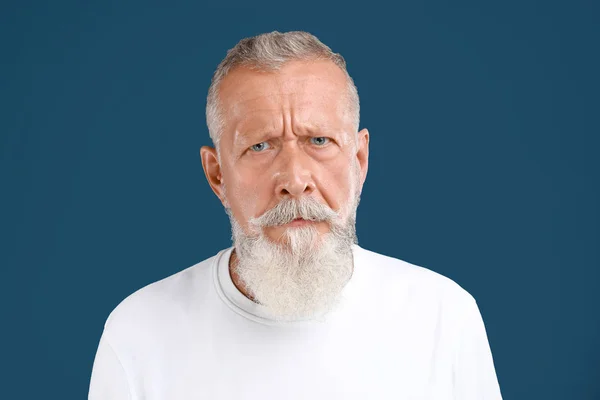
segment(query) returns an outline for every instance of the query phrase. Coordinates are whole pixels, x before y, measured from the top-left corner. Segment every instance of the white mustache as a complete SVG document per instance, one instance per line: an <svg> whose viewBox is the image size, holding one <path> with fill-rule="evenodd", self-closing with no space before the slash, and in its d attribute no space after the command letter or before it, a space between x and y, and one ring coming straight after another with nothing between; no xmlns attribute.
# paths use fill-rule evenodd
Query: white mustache
<svg viewBox="0 0 600 400"><path fill-rule="evenodd" d="M259 217L250 219L249 223L258 227L264 227L282 225L289 223L298 218L317 222L322 221L331 221L339 217L339 213L333 210L312 197L305 197L298 200L288 198L281 201L274 207L264 213Z"/></svg>

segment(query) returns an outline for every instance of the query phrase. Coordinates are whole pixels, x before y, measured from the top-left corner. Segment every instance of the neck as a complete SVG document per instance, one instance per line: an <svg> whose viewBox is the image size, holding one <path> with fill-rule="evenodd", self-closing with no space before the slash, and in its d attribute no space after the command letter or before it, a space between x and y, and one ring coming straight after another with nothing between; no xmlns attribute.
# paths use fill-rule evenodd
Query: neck
<svg viewBox="0 0 600 400"><path fill-rule="evenodd" d="M257 302L248 292L236 271L236 268L238 264L238 260L235 248L232 251L229 261L229 272L233 282L236 288L246 297L256 303Z"/></svg>

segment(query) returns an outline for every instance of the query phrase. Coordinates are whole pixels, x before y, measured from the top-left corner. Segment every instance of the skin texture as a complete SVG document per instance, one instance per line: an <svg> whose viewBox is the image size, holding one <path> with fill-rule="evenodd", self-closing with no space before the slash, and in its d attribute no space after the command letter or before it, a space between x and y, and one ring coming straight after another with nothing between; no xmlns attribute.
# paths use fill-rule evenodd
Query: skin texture
<svg viewBox="0 0 600 400"><path fill-rule="evenodd" d="M290 61L276 72L259 72L243 67L235 67L222 81L219 90L220 101L225 121L220 143L221 161L219 165L216 149L204 145L200 150L203 169L210 186L225 208L230 208L233 216L247 234L252 234L248 221L263 214L284 198L310 196L346 217L349 213L348 200L356 190L351 167L357 161L360 171L358 182L361 192L367 174L369 134L367 128L355 133L346 98L346 77L343 71L331 61ZM279 242L287 225L264 227L263 232L272 242ZM232 269L237 257L234 250L230 262L232 279L240 291L250 298ZM321 234L330 230L327 222L313 222Z"/></svg>

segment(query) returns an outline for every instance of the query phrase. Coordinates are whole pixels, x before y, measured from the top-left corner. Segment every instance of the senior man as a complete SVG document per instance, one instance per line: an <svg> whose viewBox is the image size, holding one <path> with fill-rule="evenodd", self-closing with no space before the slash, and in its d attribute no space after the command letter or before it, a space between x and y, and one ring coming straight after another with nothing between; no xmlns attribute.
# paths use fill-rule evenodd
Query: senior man
<svg viewBox="0 0 600 400"><path fill-rule="evenodd" d="M457 399L461 400L502 399L483 320L474 297L452 280L428 269L359 247L355 229L356 211L368 168L369 131L359 128L359 97L353 81L347 72L344 59L308 32L274 32L241 40L217 67L209 90L206 113L209 132L215 147L200 148L202 165L209 185L222 203L231 221L233 245L197 264L140 289L123 300L107 317L94 362L88 399L178 399Z"/></svg>

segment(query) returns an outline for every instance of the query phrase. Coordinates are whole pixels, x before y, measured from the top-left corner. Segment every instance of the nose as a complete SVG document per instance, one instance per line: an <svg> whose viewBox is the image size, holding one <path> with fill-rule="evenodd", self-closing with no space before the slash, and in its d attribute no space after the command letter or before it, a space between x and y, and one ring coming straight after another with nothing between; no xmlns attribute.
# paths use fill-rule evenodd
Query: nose
<svg viewBox="0 0 600 400"><path fill-rule="evenodd" d="M301 149L294 148L287 150L282 150L278 157L281 157L281 164L277 174L276 195L280 198L293 197L298 198L304 195L310 195L315 189L315 184L312 178L312 174L309 166L309 162Z"/></svg>

